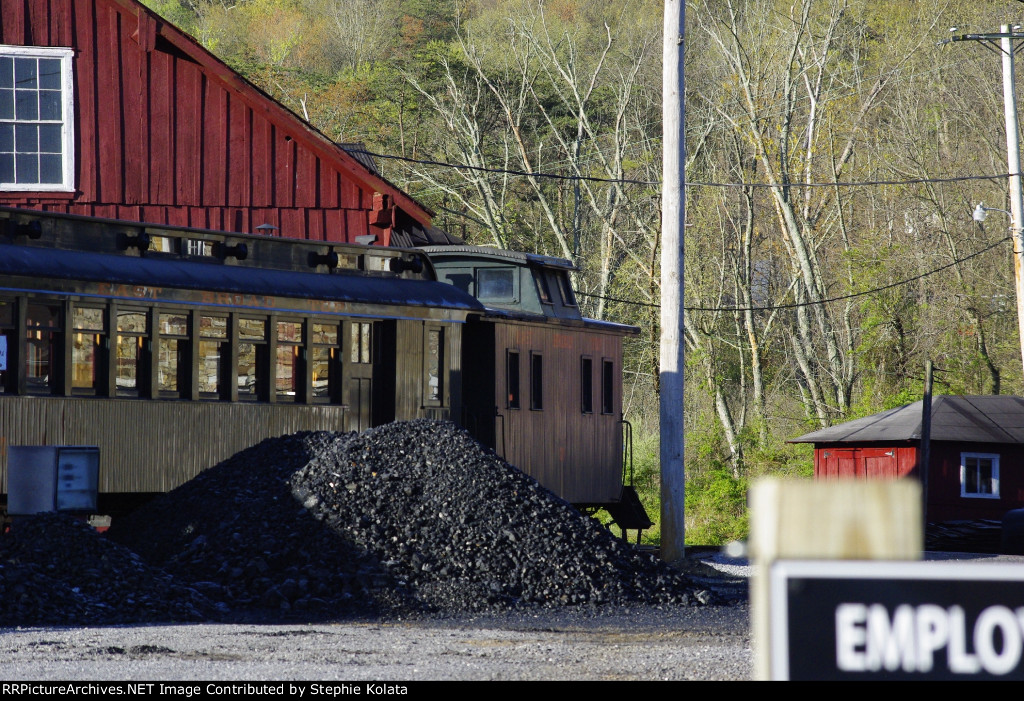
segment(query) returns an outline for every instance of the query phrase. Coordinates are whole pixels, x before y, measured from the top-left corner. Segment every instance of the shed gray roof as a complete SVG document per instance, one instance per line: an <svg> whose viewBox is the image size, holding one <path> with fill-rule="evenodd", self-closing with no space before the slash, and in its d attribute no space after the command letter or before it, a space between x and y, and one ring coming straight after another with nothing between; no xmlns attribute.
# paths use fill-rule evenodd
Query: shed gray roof
<svg viewBox="0 0 1024 701"><path fill-rule="evenodd" d="M979 396L940 396L932 399L931 440L1000 443L1024 443L1024 397L983 395ZM922 424L922 400L912 404L809 433L789 441L793 443L826 443L897 441L920 440Z"/></svg>

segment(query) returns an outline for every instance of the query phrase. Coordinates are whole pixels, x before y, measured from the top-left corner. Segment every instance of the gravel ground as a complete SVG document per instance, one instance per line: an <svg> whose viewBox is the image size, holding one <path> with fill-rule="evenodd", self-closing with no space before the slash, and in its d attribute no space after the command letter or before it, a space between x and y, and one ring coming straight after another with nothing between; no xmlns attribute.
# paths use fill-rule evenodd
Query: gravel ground
<svg viewBox="0 0 1024 701"><path fill-rule="evenodd" d="M398 623L375 622L295 625L194 624L190 625L14 629L0 630L0 680L40 680L347 681L413 682L420 681L552 681L597 680L634 681L665 680L742 681L751 679L752 662L746 605L732 605L658 611L604 612L599 616L575 621L548 610L530 618L457 619Z"/></svg>

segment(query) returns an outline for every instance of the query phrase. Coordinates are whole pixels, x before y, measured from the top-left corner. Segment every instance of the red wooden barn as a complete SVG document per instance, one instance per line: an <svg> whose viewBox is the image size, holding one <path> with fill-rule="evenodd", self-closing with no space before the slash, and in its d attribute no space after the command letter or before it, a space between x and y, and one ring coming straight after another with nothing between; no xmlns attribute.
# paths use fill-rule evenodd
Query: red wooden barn
<svg viewBox="0 0 1024 701"><path fill-rule="evenodd" d="M151 223L322 240L404 245L431 241L431 212L380 176L369 159L351 154L237 74L185 34L135 0L0 0L0 205Z"/></svg>
<svg viewBox="0 0 1024 701"><path fill-rule="evenodd" d="M939 396L932 401L926 516L929 522L968 520L1001 520L1007 511L1024 507L1024 398L1013 396ZM810 433L789 442L814 444L814 476L819 479L854 478L920 478L919 466L922 454L922 401Z"/></svg>

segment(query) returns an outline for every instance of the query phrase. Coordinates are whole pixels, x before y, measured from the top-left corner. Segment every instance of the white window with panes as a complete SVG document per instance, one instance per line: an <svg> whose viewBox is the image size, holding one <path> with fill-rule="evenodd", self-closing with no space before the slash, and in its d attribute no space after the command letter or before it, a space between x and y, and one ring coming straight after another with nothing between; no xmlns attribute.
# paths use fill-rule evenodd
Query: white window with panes
<svg viewBox="0 0 1024 701"><path fill-rule="evenodd" d="M999 486L999 455L978 453L964 452L961 456L960 474L961 478L961 496L973 498L991 498L998 499L1000 495Z"/></svg>
<svg viewBox="0 0 1024 701"><path fill-rule="evenodd" d="M64 48L11 46L0 45L0 191L71 191L73 187L73 123L72 50Z"/></svg>

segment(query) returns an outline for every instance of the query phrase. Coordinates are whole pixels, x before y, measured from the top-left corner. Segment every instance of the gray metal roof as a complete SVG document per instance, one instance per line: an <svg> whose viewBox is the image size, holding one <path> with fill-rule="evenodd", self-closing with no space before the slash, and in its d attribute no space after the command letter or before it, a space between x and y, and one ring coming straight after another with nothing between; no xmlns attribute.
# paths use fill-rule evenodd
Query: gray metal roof
<svg viewBox="0 0 1024 701"><path fill-rule="evenodd" d="M998 443L1024 443L1024 397L979 395L975 396L940 396L932 399L931 440ZM912 404L809 433L789 441L793 443L823 443L906 441L920 440L922 424L922 400Z"/></svg>
<svg viewBox="0 0 1024 701"><path fill-rule="evenodd" d="M474 297L446 283L381 276L299 272L156 258L126 256L0 244L0 284L8 276L116 283L161 288L196 289L214 291L387 305L400 305L476 311L485 309Z"/></svg>
<svg viewBox="0 0 1024 701"><path fill-rule="evenodd" d="M464 255L476 258L489 257L496 259L509 259L544 266L572 270L578 269L569 260L552 256L508 250L487 246L459 245L433 245L420 247L431 257L438 258L445 256L453 256Z"/></svg>

